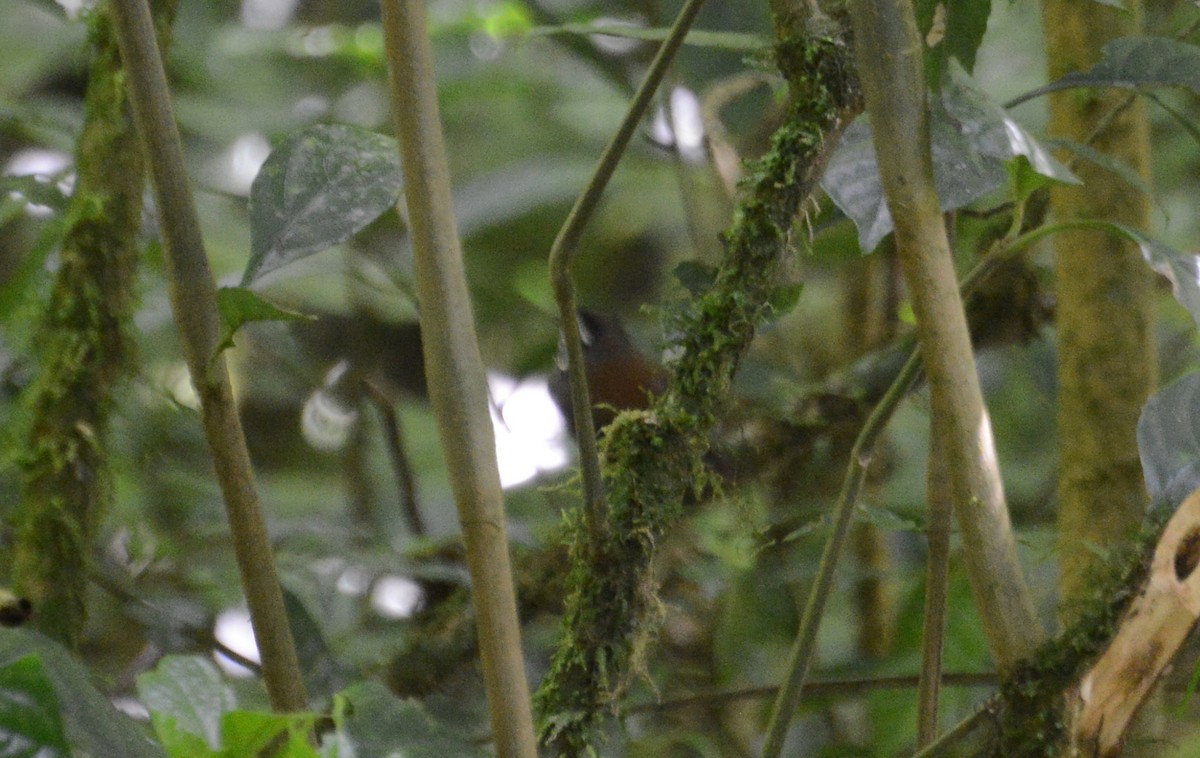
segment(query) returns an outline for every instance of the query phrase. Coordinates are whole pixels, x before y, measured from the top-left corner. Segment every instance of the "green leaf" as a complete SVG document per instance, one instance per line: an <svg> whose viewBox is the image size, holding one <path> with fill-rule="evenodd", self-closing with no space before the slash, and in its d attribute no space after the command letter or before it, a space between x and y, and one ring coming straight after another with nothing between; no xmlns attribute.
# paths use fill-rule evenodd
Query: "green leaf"
<svg viewBox="0 0 1200 758"><path fill-rule="evenodd" d="M155 733L171 758L220 758L220 751L212 749L203 737L186 731L182 728L173 716L151 714Z"/></svg>
<svg viewBox="0 0 1200 758"><path fill-rule="evenodd" d="M931 102L930 123L934 177L942 211L948 211L963 207L1002 186L1007 178L1006 163L1019 154L1025 156L1036 172L1064 182L1078 183L1078 179L985 94L957 62L950 61L939 98ZM869 124L861 118L847 130L822 179L822 185L833 200L855 223L859 233L860 247L865 253L873 250L893 226L878 170Z"/></svg>
<svg viewBox="0 0 1200 758"><path fill-rule="evenodd" d="M153 671L142 675L137 680L138 694L151 712L151 719L156 731L172 755L184 755L178 750L185 743L189 745L199 744L188 736L202 740L207 749L216 750L222 746L221 719L236 707L236 699L232 689L224 682L220 672L210 659L199 656L166 656Z"/></svg>
<svg viewBox="0 0 1200 758"><path fill-rule="evenodd" d="M775 287L770 294L768 300L770 307L769 320L774 320L791 312L798 302L804 287L803 282Z"/></svg>
<svg viewBox="0 0 1200 758"><path fill-rule="evenodd" d="M1157 272L1171 282L1174 298L1189 311L1196 323L1200 327L1200 255L1181 252L1147 235L1139 230L1120 224L1111 224L1115 232L1124 236L1138 245L1147 263Z"/></svg>
<svg viewBox="0 0 1200 758"><path fill-rule="evenodd" d="M241 284L246 285L260 277L283 266L326 249L351 237L397 203L403 185L398 152L394 139L357 127L327 124L310 127L292 135L269 156L252 184L250 200L251 255Z"/></svg>
<svg viewBox="0 0 1200 758"><path fill-rule="evenodd" d="M32 654L0 666L0 758L53 758L71 755L54 689L38 657Z"/></svg>
<svg viewBox="0 0 1200 758"><path fill-rule="evenodd" d="M1065 89L1083 87L1107 87L1126 88L1149 87L1184 87L1200 95L1200 47L1172 38L1146 36L1117 38L1103 47L1101 60L1088 70L1069 73L1056 81L1019 96L1005 105L1011 107L1048 93Z"/></svg>
<svg viewBox="0 0 1200 758"><path fill-rule="evenodd" d="M675 266L672 273L684 288L693 296L697 296L712 286L716 276L716 268L693 260L685 260Z"/></svg>
<svg viewBox="0 0 1200 758"><path fill-rule="evenodd" d="M0 323L7 323L17 309L34 293L37 284L45 278L46 263L50 256L61 243L68 228L67 220L60 217L50 221L44 226L32 248L22 258L14 271L0 287Z"/></svg>
<svg viewBox="0 0 1200 758"><path fill-rule="evenodd" d="M225 746L221 753L224 758L238 758L261 755L265 749L272 748L268 754L277 758L320 758L308 739L318 718L315 713L275 713L243 711L236 711L225 714L222 721L222 730Z"/></svg>
<svg viewBox="0 0 1200 758"><path fill-rule="evenodd" d="M948 12L947 16L945 45L950 54L958 61L967 72L973 71L977 52L984 37L991 12L991 0L954 0L947 3Z"/></svg>
<svg viewBox="0 0 1200 758"><path fill-rule="evenodd" d="M1137 426L1138 447L1147 489L1153 503L1174 508L1195 489L1200 486L1200 374L1194 373L1183 376L1163 388L1149 399L1143 407Z"/></svg>
<svg viewBox="0 0 1200 758"><path fill-rule="evenodd" d="M220 340L213 357L233 345L236 332L246 323L265 321L313 321L316 317L280 307L272 303L253 291L242 287L223 287L218 290L218 309L221 321Z"/></svg>
<svg viewBox="0 0 1200 758"><path fill-rule="evenodd" d="M403 755L407 758L472 758L489 755L487 751L475 744L469 732L460 726L452 728L437 721L417 701L397 699L379 682L364 682L347 689L339 696L345 699L344 713L348 714L339 730L349 738L355 748L354 754L362 756Z"/></svg>
<svg viewBox="0 0 1200 758"><path fill-rule="evenodd" d="M918 25L925 43L930 46L929 55L933 58L932 65L934 72L942 72L949 58L954 57L968 72L973 70L977 52L983 40L991 10L991 0L920 0L916 5Z"/></svg>
<svg viewBox="0 0 1200 758"><path fill-rule="evenodd" d="M988 156L1006 162L1017 155L1026 157L1036 172L1062 183L1081 184L1080 180L1018 123L1009 116L961 66L951 65L947 74L952 84L943 89L943 101L953 124L967 136L970 146L983 152Z"/></svg>
<svg viewBox="0 0 1200 758"><path fill-rule="evenodd" d="M1052 179L1035 171L1026 156L1016 156L1015 158L1007 162L1006 167L1008 171L1010 191L1017 202L1023 203L1037 190L1052 183Z"/></svg>
<svg viewBox="0 0 1200 758"><path fill-rule="evenodd" d="M76 755L105 756L120 756L124 758L163 758L163 750L148 739L140 725L114 708L109 698L96 689L90 672L64 648L31 629L0 629L0 667L31 655L39 659L45 675L52 685L68 742Z"/></svg>
<svg viewBox="0 0 1200 758"><path fill-rule="evenodd" d="M1182 113L1152 92L1144 92L1143 96L1154 103L1172 117L1178 125L1186 131L1196 144L1200 144L1200 129L1187 114Z"/></svg>
<svg viewBox="0 0 1200 758"><path fill-rule="evenodd" d="M884 531L903 532L920 532L925 529L925 525L888 508L860 503L856 508L856 520L868 523Z"/></svg>
<svg viewBox="0 0 1200 758"><path fill-rule="evenodd" d="M309 691L315 695L329 695L346 686L347 682L346 670L334 654L319 623L296 593L284 587L284 600L286 612L299 657L304 663L304 682Z"/></svg>
<svg viewBox="0 0 1200 758"><path fill-rule="evenodd" d="M1126 163L1083 143L1059 138L1045 140L1047 147L1054 149L1060 148L1068 150L1080 157L1116 175L1130 185L1149 197L1154 195L1153 189L1142 177L1139 173Z"/></svg>

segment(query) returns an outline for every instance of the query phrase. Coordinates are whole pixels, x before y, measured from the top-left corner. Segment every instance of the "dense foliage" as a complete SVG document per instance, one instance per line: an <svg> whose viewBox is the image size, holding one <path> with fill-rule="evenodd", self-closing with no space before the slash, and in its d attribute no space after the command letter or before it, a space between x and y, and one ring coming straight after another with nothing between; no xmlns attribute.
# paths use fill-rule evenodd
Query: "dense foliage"
<svg viewBox="0 0 1200 758"><path fill-rule="evenodd" d="M0 672L0 730L16 755L335 755L486 755L489 733L460 531L423 374L418 318L403 177L392 129L377 2L179 2L177 12L154 4L206 247L220 290L222 353L227 357L313 711L272 715L258 679L224 510L168 302L169 279L155 205L141 203L143 169L118 92L123 82L103 5L68 12L48 0L0 0L0 514L0 624ZM574 274L583 307L622 318L638 352L674 372L651 407L620 415L601 444L616 540L600 554L582 542L574 446L550 393L560 332L545 256L679 4L438 0L427 4L457 218L491 395L530 683L553 682L538 699L546 734L575 730L555 748L615 755L757 755L774 688L780 681L856 437L912 349L911 311L898 269L868 122L838 120L860 111L844 19L835 11L793 27L788 4L708 2L584 235ZM1023 565L1048 628L1058 613L1056 374L1051 259L1035 242L1078 221L1048 212L1047 187L1077 181L1071 168L1088 161L1154 202L1151 229L1089 219L1087 223L1138 248L1164 282L1155 299L1163 392L1150 401L1137 431L1151 500L1173 504L1200 484L1194 402L1200 308L1197 196L1200 44L1194 6L1164 1L1147 9L1146 36L1113 41L1099 64L1048 82L1034 6L916 2L926 52L934 170L962 276L986 258L989 277L971 283L967 311ZM788 754L893 755L914 747L927 522L928 388L918 380L873 448L844 559L822 617L814 674L789 735ZM1152 99L1153 178L1045 130L1046 92L1138 88ZM1000 688L967 583L952 561L941 723L957 722ZM1029 693L1055 695L1105 641L1099 624L1022 668L1004 690L1039 717L1050 714ZM1128 601L1145 550L1092 544L1117 586L1101 600ZM1185 756L1199 744L1194 721L1180 708L1165 734ZM1088 617L1116 623L1122 605L1103 605ZM70 582L23 582L69 570Z"/></svg>

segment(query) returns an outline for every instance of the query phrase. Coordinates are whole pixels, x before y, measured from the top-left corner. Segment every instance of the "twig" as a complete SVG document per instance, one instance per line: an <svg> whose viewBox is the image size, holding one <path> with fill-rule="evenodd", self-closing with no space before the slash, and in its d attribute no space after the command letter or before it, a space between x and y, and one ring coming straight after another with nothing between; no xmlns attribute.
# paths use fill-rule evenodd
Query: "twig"
<svg viewBox="0 0 1200 758"><path fill-rule="evenodd" d="M210 647L235 663L258 675L263 674L261 665L232 649L213 634L211 627L197 628L180 622L161 607L136 593L121 580L96 567L88 571L88 578L100 588L124 604L140 606L154 616L163 627L180 634L205 647Z"/></svg>
<svg viewBox="0 0 1200 758"><path fill-rule="evenodd" d="M363 384L367 395L383 416L387 442L399 490L401 510L411 535L415 537L424 537L427 533L418 503L416 491L415 474L409 461L399 418L394 405L390 398L372 382L364 380Z"/></svg>
<svg viewBox="0 0 1200 758"><path fill-rule="evenodd" d="M694 695L656 702L631 705L626 710L626 714L657 713L684 708L696 705L704 705L716 707L741 700L765 698L775 696L780 689L775 686L765 686ZM919 677L914 675L873 678L859 678L810 682L805 687L805 697L818 698L840 695L855 695L890 689L910 689L918 686ZM942 675L941 684L945 686L971 688L996 686L999 677L994 673L951 673Z"/></svg>
<svg viewBox="0 0 1200 758"><path fill-rule="evenodd" d="M587 385L572 268L583 230L652 100L653 96L705 0L688 0L660 48L636 93L620 126L601 156L591 179L577 199L553 244L549 256L550 277L560 312L562 331L567 351L572 407L584 489L584 516L589 534L599 538L605 531L603 486L592 417L590 396Z"/></svg>
<svg viewBox="0 0 1200 758"><path fill-rule="evenodd" d="M780 755L792 715L799 704L812 657L816 636L833 581L835 569L843 549L855 508L877 440L898 405L920 374L921 362L919 355L915 350L909 357L899 374L870 415L859 434L850 453L850 461L834 511L832 531L826 543L815 579L809 595L788 662L786 679L780 687L772 711L763 752L764 757Z"/></svg>
<svg viewBox="0 0 1200 758"><path fill-rule="evenodd" d="M989 699L972 714L943 734L936 740L914 754L913 758L932 758L945 755L959 755L964 753L951 751L958 747L960 743L982 726L990 716L994 719L996 712L1000 705L999 696L994 696Z"/></svg>
<svg viewBox="0 0 1200 758"><path fill-rule="evenodd" d="M922 657L920 683L918 690L918 716L917 747L923 747L935 739L938 731L940 686L943 682L942 670L949 574L950 540L953 524L953 498L950 487L946 453L941 447L940 437L930 436L928 482L929 520L927 533L926 580L922 637Z"/></svg>

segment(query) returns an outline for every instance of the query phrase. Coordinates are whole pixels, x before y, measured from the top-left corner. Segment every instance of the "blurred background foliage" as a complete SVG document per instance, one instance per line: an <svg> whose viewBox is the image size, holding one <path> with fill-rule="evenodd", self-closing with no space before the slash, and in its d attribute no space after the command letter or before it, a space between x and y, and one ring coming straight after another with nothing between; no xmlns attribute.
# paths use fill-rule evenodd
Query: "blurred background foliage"
<svg viewBox="0 0 1200 758"><path fill-rule="evenodd" d="M458 528L424 391L403 218L391 210L350 241L265 276L254 287L279 304L322 317L314 325L257 325L239 334L232 355L246 428L287 589L310 615L309 649L338 662L326 683L385 674L398 687L417 626L466 580L453 538ZM619 119L654 45L634 38L567 34L563 24L589 23L661 28L677 8L650 0L435 0L429 6L455 197L485 361L490 368L508 505L518 554L552 549L562 512L578 499L569 464L574 451L545 391L558 341L545 257L558 227ZM740 376L739 400L722 442L749 448L761 477L696 508L661 553L667 622L632 703L665 703L633 712L604 748L613 755L750 755L767 700L756 694L670 705L688 695L773 685L778 680L824 533L821 516L836 490L850 442L836 433L780 439L770 420L805 417L797 399L907 328L886 243L870 257L858 249L853 226L823 200L811 218L812 252L797 252L790 275L805 285L797 306L764 329ZM109 445L115 493L99 545L83 656L113 695L130 695L134 679L165 653L213 651L213 639L250 655L224 516L170 316L154 219L147 215L137 318L138 372L124 384ZM328 121L390 131L377 4L360 0L218 0L181 3L168 64L210 257L221 284L237 284L251 251L247 199L256 171L271 149L299 128ZM583 305L622 317L640 350L653 357L662 341L657 308L684 293L676 265L713 262L733 204L704 150L705 119L731 88L742 89L719 110L719 145L738 157L755 157L777 119L782 91L745 47L728 37L683 49L653 118L627 155L585 237L577 273ZM913 674L919 658L927 398L917 390L895 419L860 512L860 539L822 628L817 680ZM6 176L36 175L68 191L86 71L85 25L50 0L0 0L0 166ZM1017 340L1001 326L979 363L1026 568L1048 619L1054 615L1054 334L1042 320ZM0 195L0 425L5 431L0 503L15 502L24 390L37 368L29 357L56 258L26 277L21 266L40 247L61 208ZM891 755L913 743L915 690L852 688L811 697L794 732L797 755ZM1197 250L1200 218L1195 212L1200 160L1194 137L1162 109L1154 109L1155 234L1180 250ZM996 103L1045 83L1037 4L996 2L974 72ZM418 694L450 727L472 735L485 732L477 674L467 660ZM955 574L946 665L951 672L989 672L991 664L964 579ZM1164 382L1198 365L1191 319L1163 292L1160 327ZM767 4L710 0L696 28L770 38ZM394 403L425 535L415 535L403 512L386 411ZM552 601L530 613L526 642L531 679L540 680L557 630ZM1148 30L1167 36L1196 17L1192 4L1157 0L1148 5ZM959 235L964 268L987 233L988 217L964 213ZM988 688L949 689L944 721L966 714ZM1037 304L1049 297L1047 260L1036 254L1025 273ZM332 369L338 366L381 387L389 402L369 403ZM1045 123L1042 99L1016 107L1013 116L1037 135ZM1196 100L1166 91L1161 96L1194 124L1200 119ZM784 524L793 536L783 547L760 549L761 535ZM256 684L230 673L245 702L263 702ZM812 419L829 432L824 409Z"/></svg>

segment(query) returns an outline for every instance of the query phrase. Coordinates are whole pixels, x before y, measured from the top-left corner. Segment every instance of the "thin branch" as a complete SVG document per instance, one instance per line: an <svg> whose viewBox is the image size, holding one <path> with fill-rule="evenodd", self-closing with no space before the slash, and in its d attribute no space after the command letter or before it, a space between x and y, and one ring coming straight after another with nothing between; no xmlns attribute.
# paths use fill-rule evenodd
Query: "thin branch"
<svg viewBox="0 0 1200 758"><path fill-rule="evenodd" d="M192 379L200 399L203 424L225 503L237 562L263 664L263 676L272 707L279 712L307 709L308 703L271 548L224 356L217 352L219 329L215 284L208 263L184 163L182 148L160 53L157 46L150 11L145 0L114 0L112 7L123 61L129 80L130 100L149 164L164 238L172 308Z"/></svg>
<svg viewBox="0 0 1200 758"><path fill-rule="evenodd" d="M699 705L717 707L742 700L774 697L780 689L774 686L764 686L710 693L677 698L657 702L632 705L626 709L625 714L658 713ZM919 677L915 675L901 675L888 677L843 679L811 682L805 686L805 698L822 698L841 695L854 696L882 690L897 689L911 689L918 686ZM943 675L941 682L943 686L970 688L992 687L998 684L998 676L994 673L951 673Z"/></svg>
<svg viewBox="0 0 1200 758"><path fill-rule="evenodd" d="M938 732L940 687L943 682L942 672L949 576L950 540L953 527L953 497L950 485L947 458L939 436L930 436L928 482L929 520L927 533L926 578L922 640L922 657L920 683L918 690L918 717L917 746L922 747L933 742Z"/></svg>
<svg viewBox="0 0 1200 758"><path fill-rule="evenodd" d="M990 723L994 724L996 715L1000 705L1000 699L998 695L990 698L972 714L961 721L934 741L914 754L913 758L934 758L935 756L964 755L961 743L967 739L979 729Z"/></svg>
<svg viewBox="0 0 1200 758"><path fill-rule="evenodd" d="M590 396L587 385L572 268L577 252L578 242L621 158L650 104L653 96L705 0L688 0L656 55L643 81L639 87L620 126L598 161L594 174L577 199L553 244L549 256L550 277L559 309L563 336L566 347L575 432L579 450L585 502L584 516L589 534L600 537L605 530L603 486L592 417Z"/></svg>
<svg viewBox="0 0 1200 758"><path fill-rule="evenodd" d="M138 594L121 580L98 568L94 568L88 571L88 579L98 587L126 605L135 605L149 612L162 628L181 635L204 647L209 647L235 663L258 675L262 675L262 668L259 663L232 649L213 634L211 626L207 626L198 628L181 622L161 607Z"/></svg>
<svg viewBox="0 0 1200 758"><path fill-rule="evenodd" d="M413 537L424 537L427 533L417 498L415 475L408 457L401 425L395 405L389 397L371 381L364 380L365 393L382 415L393 469L396 476L400 499L401 510L410 533Z"/></svg>
<svg viewBox="0 0 1200 758"><path fill-rule="evenodd" d="M840 559L855 508L877 440L898 405L920 374L921 362L919 354L914 351L909 357L900 373L867 419L854 444L838 501L834 510L832 531L826 543L814 582L810 592L788 662L788 672L774 703L763 750L764 758L780 756L792 715L799 704L812 658L817 632L832 585L836 566Z"/></svg>

